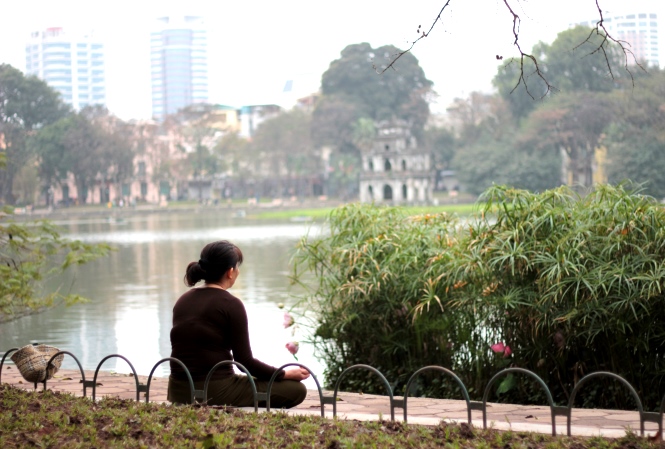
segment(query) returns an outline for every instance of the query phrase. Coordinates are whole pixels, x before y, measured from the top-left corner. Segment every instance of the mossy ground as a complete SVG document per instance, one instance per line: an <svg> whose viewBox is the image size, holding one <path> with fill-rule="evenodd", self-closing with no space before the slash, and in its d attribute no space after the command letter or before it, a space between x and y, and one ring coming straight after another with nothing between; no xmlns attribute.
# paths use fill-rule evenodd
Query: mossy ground
<svg viewBox="0 0 665 449"><path fill-rule="evenodd" d="M615 448L630 449L665 447L658 443L639 438L632 434L620 439L555 438L539 434L475 429L464 423L459 425L443 423L430 427L386 421L368 422L324 419L312 416L294 416L283 413L250 413L231 408L172 406L108 398L95 403L90 400L52 391L30 392L4 385L0 387L0 448L42 447L47 448L114 448L118 447L143 448L179 447L188 448L236 447L241 448L438 448L543 448L552 449Z"/></svg>

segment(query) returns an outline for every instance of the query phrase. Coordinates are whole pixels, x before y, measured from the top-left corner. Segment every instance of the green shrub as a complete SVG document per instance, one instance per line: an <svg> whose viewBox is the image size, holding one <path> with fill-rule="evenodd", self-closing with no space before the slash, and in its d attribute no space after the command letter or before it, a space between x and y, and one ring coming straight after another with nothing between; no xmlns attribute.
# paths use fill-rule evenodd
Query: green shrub
<svg viewBox="0 0 665 449"><path fill-rule="evenodd" d="M619 187L601 186L583 198L564 187L538 194L495 186L484 193L480 213L464 222L442 215L407 217L399 209L352 205L334 211L329 218L330 231L323 238L302 240L295 261L295 279L303 279L304 271L314 272L316 280L307 301L308 309L316 312L314 345L328 367L327 379L332 385L344 368L357 363L371 364L396 383L397 393L414 370L433 363L452 369L461 377L473 397L479 400L490 378L502 367L517 366L533 370L545 381L559 404L565 404L577 380L592 371L605 370L621 375L633 385L648 408L656 409L665 390L663 280L665 276L665 212L654 199ZM582 389L575 404L631 406L616 383L600 380ZM507 376L497 388L505 400L544 403L544 396L535 385ZM358 371L343 387L381 393L380 385ZM425 393L449 394L455 389L447 383L426 382ZM495 353L490 347L503 342L511 351Z"/></svg>
<svg viewBox="0 0 665 449"><path fill-rule="evenodd" d="M584 375L599 370L611 371L627 379L637 390L641 398L654 410L663 396L665 332L662 288L665 277L665 212L660 204L652 198L629 191L623 186L600 186L583 198L564 187L538 194L501 187L490 188L484 195L485 206L481 217L460 242L463 257L454 264L432 264L428 276L446 269L452 276L449 282L464 282L465 286L448 299L447 306L468 309L484 304L490 313L485 315L486 325L500 335L513 351L512 363L536 372L548 385L559 402L566 402L575 382ZM611 403L616 383L601 381L585 387L587 402L600 405ZM438 290L446 287L445 281Z"/></svg>
<svg viewBox="0 0 665 449"><path fill-rule="evenodd" d="M423 283L423 276L432 258L449 257L450 236L456 232L457 220L445 214L426 215L407 217L400 209L375 207L352 204L333 210L328 221L329 228L325 237L301 240L294 262L294 278L301 281L308 271L316 275L312 289L307 301L307 309L315 312L315 330L313 343L320 357L325 361L327 368L325 375L329 383L333 383L344 369L354 364L369 364L387 375L389 380L404 384L414 370L428 363L450 365L455 353L453 343L458 337L452 333L458 328L452 322L454 317L447 314L424 314L414 322L412 312L418 301L433 295L432 284ZM364 372L352 372L346 387L356 391L382 392L373 378L368 379Z"/></svg>

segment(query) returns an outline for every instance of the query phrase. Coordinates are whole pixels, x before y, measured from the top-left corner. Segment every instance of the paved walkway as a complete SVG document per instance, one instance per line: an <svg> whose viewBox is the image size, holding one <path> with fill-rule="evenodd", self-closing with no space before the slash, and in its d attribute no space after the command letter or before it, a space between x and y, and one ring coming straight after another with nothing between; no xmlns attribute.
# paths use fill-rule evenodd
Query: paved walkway
<svg viewBox="0 0 665 449"><path fill-rule="evenodd" d="M573 409L571 424L572 434L582 436L602 435L608 437L622 437L629 428L639 434L639 416L637 412L627 411L588 409ZM551 418L549 406L526 406L490 403L488 407L487 425L502 430L528 431L551 434ZM442 420L467 421L466 402L459 400L448 400L412 397L407 399L409 423L435 425ZM383 396L340 392L337 404L337 416L344 419L375 420L390 418L389 397ZM136 382L132 375L100 371L95 390L96 397L112 395L127 399L136 399ZM82 395L83 391L80 372L72 370L61 370L47 384L47 388ZM320 405L318 391L309 391L306 400L296 408L287 411L289 413L320 415ZM17 387L32 390L33 384L25 381L13 365L5 365L2 370L1 381ZM159 377L151 380L150 401L166 402L167 379ZM566 435L566 417L556 417L556 429L558 434ZM475 427L483 428L482 411L472 411L472 422ZM657 424L645 422L646 436L653 436L657 430ZM395 420L403 420L403 409L395 408ZM332 405L325 405L325 417L333 417ZM85 371L86 380L92 381L94 371ZM139 384L147 384L147 376L139 376ZM87 388L87 396L92 397L92 388ZM141 400L145 400L145 393L140 393ZM323 394L332 396L332 391Z"/></svg>

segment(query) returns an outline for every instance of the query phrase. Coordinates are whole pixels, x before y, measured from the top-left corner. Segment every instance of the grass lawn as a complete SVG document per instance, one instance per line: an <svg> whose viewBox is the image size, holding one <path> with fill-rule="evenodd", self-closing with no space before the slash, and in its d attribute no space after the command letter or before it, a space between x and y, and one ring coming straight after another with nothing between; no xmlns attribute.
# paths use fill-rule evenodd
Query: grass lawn
<svg viewBox="0 0 665 449"><path fill-rule="evenodd" d="M31 392L4 385L0 387L0 447L4 449L29 447L56 448L227 448L324 448L329 449L352 448L474 448L574 449L595 448L660 448L660 443L651 442L629 434L620 439L551 437L547 435L517 432L484 431L470 427L465 423L459 425L442 423L434 427L430 427L386 421L370 422L324 419L317 416L291 416L284 413L250 413L230 408L175 406L142 403L111 398L94 403L88 399L50 391Z"/></svg>
<svg viewBox="0 0 665 449"><path fill-rule="evenodd" d="M265 210L266 211L251 211L248 215L249 218L267 219L286 219L305 218L315 220L325 219L333 209L332 207L325 207L321 208L297 209ZM466 216L475 212L479 207L475 204L447 204L449 205L427 206L411 206L402 208L410 215L443 213L456 214L460 216Z"/></svg>

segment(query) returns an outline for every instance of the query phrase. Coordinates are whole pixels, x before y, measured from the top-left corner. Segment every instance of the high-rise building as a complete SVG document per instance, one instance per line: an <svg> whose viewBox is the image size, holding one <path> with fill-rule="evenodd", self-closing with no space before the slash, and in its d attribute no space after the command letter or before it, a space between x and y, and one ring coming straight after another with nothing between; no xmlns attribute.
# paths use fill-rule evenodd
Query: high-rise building
<svg viewBox="0 0 665 449"><path fill-rule="evenodd" d="M623 13L604 12L603 14L605 27L612 37L617 40L625 42L624 46L633 53L635 60L639 63L655 67L659 66L661 59L659 55L659 25L657 12L643 10L632 11ZM599 19L589 21L579 22L576 24L595 27ZM629 64L633 62L631 54L629 56Z"/></svg>
<svg viewBox="0 0 665 449"><path fill-rule="evenodd" d="M78 110L88 105L106 103L105 60L104 46L102 42L94 37L92 33L82 34L68 34L63 28L55 27L31 33L30 39L26 45L26 74L36 75L61 94L63 100L74 108Z"/></svg>
<svg viewBox="0 0 665 449"><path fill-rule="evenodd" d="M157 27L151 34L151 64L153 117L158 120L162 120L166 116L192 104L208 102L208 73L207 50L207 35L202 18L193 16L176 17L168 16L157 19Z"/></svg>

